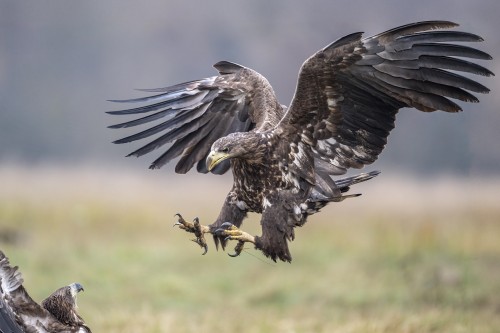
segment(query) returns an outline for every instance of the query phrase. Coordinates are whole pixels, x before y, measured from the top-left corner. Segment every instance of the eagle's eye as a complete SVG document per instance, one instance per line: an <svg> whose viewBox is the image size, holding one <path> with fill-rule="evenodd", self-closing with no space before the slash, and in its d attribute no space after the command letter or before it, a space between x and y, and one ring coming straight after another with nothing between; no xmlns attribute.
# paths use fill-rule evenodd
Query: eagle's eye
<svg viewBox="0 0 500 333"><path fill-rule="evenodd" d="M227 147L226 147L222 149L223 154L224 153L228 153L229 152L229 148Z"/></svg>

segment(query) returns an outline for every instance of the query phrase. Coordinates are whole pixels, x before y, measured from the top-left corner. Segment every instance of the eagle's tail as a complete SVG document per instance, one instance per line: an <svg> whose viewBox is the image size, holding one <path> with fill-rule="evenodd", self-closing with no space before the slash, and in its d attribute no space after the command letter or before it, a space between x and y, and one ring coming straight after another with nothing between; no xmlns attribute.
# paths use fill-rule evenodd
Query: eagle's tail
<svg viewBox="0 0 500 333"><path fill-rule="evenodd" d="M351 185L366 181L373 178L379 174L380 174L380 171L371 171L373 172L366 173L362 173L355 176L343 178L338 180L334 180L335 184L341 192L342 193L349 191ZM344 196L342 197L347 197L358 196L361 194L353 194L355 195L350 195Z"/></svg>
<svg viewBox="0 0 500 333"><path fill-rule="evenodd" d="M331 202L339 202L349 198L360 196L361 194L356 194L342 195L349 190L351 185L366 181L378 175L381 171L374 171L367 173L362 173L357 175L336 180L334 180L330 187L336 187L332 194L326 195L325 191L321 191L315 188L311 193L308 199L300 205L301 213L309 215L316 213L322 208Z"/></svg>

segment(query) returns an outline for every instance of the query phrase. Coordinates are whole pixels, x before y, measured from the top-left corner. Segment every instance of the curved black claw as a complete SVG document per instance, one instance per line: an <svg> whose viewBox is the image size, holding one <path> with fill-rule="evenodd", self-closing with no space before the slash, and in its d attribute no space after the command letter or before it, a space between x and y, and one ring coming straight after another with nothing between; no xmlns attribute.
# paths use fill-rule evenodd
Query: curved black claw
<svg viewBox="0 0 500 333"><path fill-rule="evenodd" d="M244 247L245 242L243 241L238 241L238 243L234 249L235 253L233 254L229 253L227 254L231 257L236 257L240 255Z"/></svg>
<svg viewBox="0 0 500 333"><path fill-rule="evenodd" d="M178 221L175 223L174 223L172 227L183 225L187 224L186 223L186 222L180 213L177 213L173 216L176 217L176 216L178 217Z"/></svg>
<svg viewBox="0 0 500 333"><path fill-rule="evenodd" d="M233 253L228 253L228 255L232 257L236 257L240 255L244 248L245 242L250 242L255 244L255 237L250 235L247 233L241 230L233 224L229 222L224 222L226 223L221 224L219 228L215 230L213 234L221 238L223 237L224 243L230 240L234 240L238 241Z"/></svg>
<svg viewBox="0 0 500 333"><path fill-rule="evenodd" d="M232 223L228 222L223 222L225 223L221 224L219 228L214 231L214 235L215 234L219 236L226 236L225 232L232 229L237 229ZM227 236L225 240L231 239L230 238L230 236Z"/></svg>

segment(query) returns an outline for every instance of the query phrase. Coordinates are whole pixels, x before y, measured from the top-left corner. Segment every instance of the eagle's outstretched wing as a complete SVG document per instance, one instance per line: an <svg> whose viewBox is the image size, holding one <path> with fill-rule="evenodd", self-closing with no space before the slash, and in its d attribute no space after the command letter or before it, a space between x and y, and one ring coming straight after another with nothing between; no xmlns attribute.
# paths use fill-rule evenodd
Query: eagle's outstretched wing
<svg viewBox="0 0 500 333"><path fill-rule="evenodd" d="M434 30L458 26L454 23L443 21L429 21L405 25L365 39L361 39L362 33L355 33L339 39L307 59L301 68L295 95L287 113L279 125L278 130L295 142L300 141L313 147L316 159L326 162L321 164L332 175L345 173L348 168L358 168L375 161L385 146L389 133L394 127L395 115L401 107L413 107L426 112L440 110L456 112L462 109L448 98L471 102L478 102L477 98L467 91L487 93L488 89L482 85L453 72L464 72L486 76L494 75L489 70L460 58L491 59L489 55L476 49L446 42L478 42L483 40L479 36L463 32Z"/></svg>
<svg viewBox="0 0 500 333"><path fill-rule="evenodd" d="M16 267L12 268L4 254L0 250L0 332L24 333L23 329L18 324L16 320L17 315L10 305L10 294L15 290L22 288L23 280L21 274Z"/></svg>
<svg viewBox="0 0 500 333"><path fill-rule="evenodd" d="M107 112L114 115L148 114L141 118L111 126L109 128L122 128L140 125L156 121L161 123L135 134L116 141L113 143L125 143L145 138L161 132L159 137L133 152L128 156L141 156L169 143L175 142L164 153L151 164L150 168L159 168L174 158L181 157L176 166L176 173L187 173L197 162L197 170L204 173L208 172L205 161L214 141L233 132L244 132L252 130L263 130L274 127L285 113L279 104L268 81L255 71L233 63L222 61L214 65L220 75L163 88L145 90L149 92L160 92L155 96L126 100L121 100L116 102L154 102L153 104L126 110ZM212 172L223 173L229 169L229 161L225 161ZM263 110L272 110L272 112L263 112ZM265 107L260 103L266 103Z"/></svg>

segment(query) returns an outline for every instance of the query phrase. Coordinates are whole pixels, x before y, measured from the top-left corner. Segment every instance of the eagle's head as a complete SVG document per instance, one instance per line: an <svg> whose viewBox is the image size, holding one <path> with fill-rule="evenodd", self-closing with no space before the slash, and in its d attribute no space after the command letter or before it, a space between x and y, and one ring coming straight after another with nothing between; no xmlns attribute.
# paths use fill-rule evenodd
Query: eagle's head
<svg viewBox="0 0 500 333"><path fill-rule="evenodd" d="M210 171L216 166L223 161L230 158L238 158L250 161L257 161L261 159L263 155L263 150L266 145L261 145L262 135L258 133L250 132L235 132L237 133L232 133L215 141L211 147L211 151L207 157L206 164L209 171Z"/></svg>
<svg viewBox="0 0 500 333"><path fill-rule="evenodd" d="M78 283L73 283L68 286L71 294L73 298L76 298L76 296L80 291L84 291L84 289L82 285Z"/></svg>
<svg viewBox="0 0 500 333"><path fill-rule="evenodd" d="M71 284L60 288L54 292L52 294L42 301L42 307L52 314L56 318L61 322L67 324L74 320L73 312L77 310L76 296L79 292L84 290L81 284L77 283L73 283Z"/></svg>

